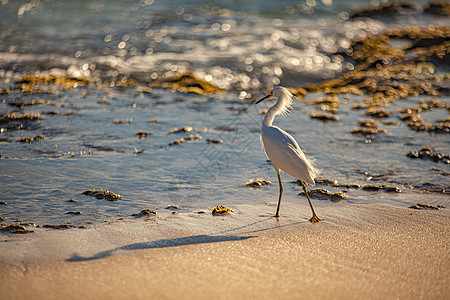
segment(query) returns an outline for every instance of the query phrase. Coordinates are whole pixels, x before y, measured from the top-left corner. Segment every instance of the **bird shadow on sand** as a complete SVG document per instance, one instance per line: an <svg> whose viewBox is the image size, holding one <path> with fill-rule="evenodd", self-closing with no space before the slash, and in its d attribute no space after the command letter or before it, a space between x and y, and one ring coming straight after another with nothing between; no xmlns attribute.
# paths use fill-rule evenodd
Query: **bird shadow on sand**
<svg viewBox="0 0 450 300"><path fill-rule="evenodd" d="M224 235L219 236L209 235L196 235L194 236L190 236L178 238L168 239L162 239L154 241L139 243L132 244L119 247L109 250L98 253L91 257L82 257L75 253L71 258L67 259L68 262L76 262L93 260L105 258L110 256L114 253L118 251L127 250L136 250L149 249L162 248L183 246L188 245L203 244L220 242L233 241L238 241L256 237L257 236L246 236Z"/></svg>
<svg viewBox="0 0 450 300"><path fill-rule="evenodd" d="M258 228L252 230L248 230L253 226L267 222L274 218L270 217L246 225L223 231L222 232L212 233L208 235L198 235L168 239L163 239L140 243L131 244L100 252L90 257L83 257L75 253L68 259L65 261L72 262L78 262L94 260L106 258L119 251L128 250L135 250L152 249L174 247L189 245L193 245L223 242L241 241L257 237L257 235L248 235L248 234L271 230L283 227L293 226L304 222L291 222L287 224L272 226L270 225L266 227ZM235 234L236 235L223 235L232 231L242 231Z"/></svg>

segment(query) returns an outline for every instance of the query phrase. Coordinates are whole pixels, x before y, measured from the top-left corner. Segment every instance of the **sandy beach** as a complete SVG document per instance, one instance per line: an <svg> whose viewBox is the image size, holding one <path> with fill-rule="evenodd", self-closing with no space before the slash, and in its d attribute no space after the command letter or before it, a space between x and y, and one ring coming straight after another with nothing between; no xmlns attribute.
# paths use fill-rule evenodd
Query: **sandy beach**
<svg viewBox="0 0 450 300"><path fill-rule="evenodd" d="M269 216L274 206L236 206L233 213L225 217L214 217L209 214L181 213L160 215L156 218L133 221L122 221L94 226L87 229L55 230L37 229L35 233L24 235L2 235L0 246L0 288L3 299L205 299L209 298L270 299L316 298L321 299L444 299L450 294L449 281L450 259L449 255L450 213L446 210L417 210L380 205L320 206L317 210L322 222L314 225L307 221L310 213L308 206L285 204L282 208L282 217L278 220Z"/></svg>

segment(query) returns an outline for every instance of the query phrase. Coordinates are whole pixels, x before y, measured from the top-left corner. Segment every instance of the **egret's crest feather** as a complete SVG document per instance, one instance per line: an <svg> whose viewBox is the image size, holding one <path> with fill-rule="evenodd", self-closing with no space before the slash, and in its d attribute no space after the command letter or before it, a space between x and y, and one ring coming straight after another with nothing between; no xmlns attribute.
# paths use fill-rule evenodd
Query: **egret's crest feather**
<svg viewBox="0 0 450 300"><path fill-rule="evenodd" d="M282 87L277 87L272 90L272 94L277 97L279 97L279 100L278 100L276 105L279 109L277 114L281 114L283 116L289 114L290 110L291 108L292 110L292 105L296 98L293 94L289 92L286 88Z"/></svg>

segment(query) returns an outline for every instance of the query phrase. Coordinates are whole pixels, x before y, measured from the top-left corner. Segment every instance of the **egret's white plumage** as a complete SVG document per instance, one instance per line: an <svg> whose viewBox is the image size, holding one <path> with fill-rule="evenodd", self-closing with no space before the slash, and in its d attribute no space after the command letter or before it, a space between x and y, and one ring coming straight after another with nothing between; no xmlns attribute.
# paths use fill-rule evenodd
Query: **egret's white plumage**
<svg viewBox="0 0 450 300"><path fill-rule="evenodd" d="M261 130L261 139L266 155L271 161L277 173L280 187L280 193L276 216L279 216L279 210L283 191L280 174L280 170L300 180L307 197L313 213L313 217L309 221L316 222L320 220L315 213L304 184L305 183L315 186L314 180L319 172L314 166L313 162L308 159L292 136L280 128L272 125L275 116L280 114L284 115L288 113L295 98L285 87L276 87L271 91L269 95L256 102L257 103L261 102L273 96L278 98L277 103L268 110L264 118Z"/></svg>

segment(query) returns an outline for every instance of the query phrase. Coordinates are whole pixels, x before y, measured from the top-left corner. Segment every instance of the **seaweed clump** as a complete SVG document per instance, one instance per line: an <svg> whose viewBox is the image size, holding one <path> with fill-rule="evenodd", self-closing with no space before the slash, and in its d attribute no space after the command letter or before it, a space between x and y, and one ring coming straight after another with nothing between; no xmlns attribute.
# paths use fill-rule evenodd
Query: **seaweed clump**
<svg viewBox="0 0 450 300"><path fill-rule="evenodd" d="M327 179L322 177L318 177L314 179L314 180L316 184L323 185L332 186L338 188L338 187L349 188L353 188L357 189L360 188L360 185L355 183L351 184L344 184L340 183L336 180ZM298 180L295 182L299 185L301 185L300 181Z"/></svg>
<svg viewBox="0 0 450 300"><path fill-rule="evenodd" d="M411 206L409 206L409 208L423 210L440 210L438 209L443 208L445 207L441 205L433 206L435 205L423 204L419 203Z"/></svg>
<svg viewBox="0 0 450 300"><path fill-rule="evenodd" d="M152 216L157 215L157 212L154 210L148 209L144 209L142 210L138 213L131 214L133 215L131 216L139 217L148 216Z"/></svg>
<svg viewBox="0 0 450 300"><path fill-rule="evenodd" d="M169 143L169 146L177 145L181 145L181 144L186 142L187 141L183 138L175 140L173 142Z"/></svg>
<svg viewBox="0 0 450 300"><path fill-rule="evenodd" d="M366 115L378 118L384 118L388 117L393 113L387 110L383 108L369 107L365 113Z"/></svg>
<svg viewBox="0 0 450 300"><path fill-rule="evenodd" d="M108 201L114 202L120 200L121 196L118 194L116 194L107 190L99 190L101 191L95 190L88 190L82 193L83 194L87 196L91 196L99 200L103 200L104 199Z"/></svg>
<svg viewBox="0 0 450 300"><path fill-rule="evenodd" d="M198 132L199 131L198 129L194 130L195 129L190 126L184 126L180 128L174 128L167 133L168 134L184 133L188 133L194 131Z"/></svg>
<svg viewBox="0 0 450 300"><path fill-rule="evenodd" d="M437 163L440 162L444 162L442 163L449 164L450 162L450 155L442 153L436 152L434 151L436 150L429 147L424 147L418 151L413 151L408 153L407 156L414 159L415 158L428 159L433 161Z"/></svg>
<svg viewBox="0 0 450 300"><path fill-rule="evenodd" d="M141 130L140 131L136 133L136 135L139 139L144 138L145 138L152 133L148 132L145 132Z"/></svg>
<svg viewBox="0 0 450 300"><path fill-rule="evenodd" d="M75 89L79 87L94 84L87 79L71 77L61 77L53 75L37 75L29 74L19 78L15 81L16 85L12 86L10 90L15 90L24 94L58 94L58 90L70 90Z"/></svg>
<svg viewBox="0 0 450 300"><path fill-rule="evenodd" d="M70 224L48 224L41 226L45 228L56 229L67 229L74 228L77 226Z"/></svg>
<svg viewBox="0 0 450 300"><path fill-rule="evenodd" d="M65 214L76 215L81 215L83 214L79 211L69 211Z"/></svg>
<svg viewBox="0 0 450 300"><path fill-rule="evenodd" d="M408 107L399 112L404 113L399 117L402 121L406 122L409 128L416 131L423 131L435 133L442 134L450 133L450 118L443 120L438 121L434 124L430 123L425 123L422 118L420 114L421 112L428 111L436 109L445 109L449 110L450 106L448 103L440 101L436 99L432 99L426 102L421 100L418 106Z"/></svg>
<svg viewBox="0 0 450 300"><path fill-rule="evenodd" d="M431 2L428 8L425 9L424 12L438 15L442 15L446 16L450 15L450 2L446 2L442 1L443 2L436 1L435 2Z"/></svg>
<svg viewBox="0 0 450 300"><path fill-rule="evenodd" d="M166 80L162 82L156 82L149 83L155 86L159 86L165 88L174 88L181 92L187 93L204 94L222 92L224 91L205 80L200 79L190 73L185 73L173 77Z"/></svg>
<svg viewBox="0 0 450 300"><path fill-rule="evenodd" d="M220 205L213 208L212 213L214 215L223 215L232 212L232 209L228 207L221 205Z"/></svg>
<svg viewBox="0 0 450 300"><path fill-rule="evenodd" d="M450 195L450 191L447 189L437 184L428 182L425 182L425 183L414 185L413 188L432 193L437 193L446 195Z"/></svg>
<svg viewBox="0 0 450 300"><path fill-rule="evenodd" d="M308 103L311 104L316 105L316 108L320 109L322 111L331 113L335 114L340 106L339 96L336 94L329 94L324 98L319 98Z"/></svg>
<svg viewBox="0 0 450 300"><path fill-rule="evenodd" d="M321 188L317 188L317 189L310 190L308 194L311 196L309 197L315 198L321 200L329 200L332 202L339 202L348 198L347 194L343 192L339 192L333 193L327 190ZM301 196L305 196L306 198L306 195L303 191L298 194Z"/></svg>
<svg viewBox="0 0 450 300"><path fill-rule="evenodd" d="M443 134L444 133L450 133L450 118L448 118L444 120L440 120L435 123L437 124L425 123L424 123L420 116L416 121L409 121L407 124L410 129L417 131L423 131L437 133Z"/></svg>
<svg viewBox="0 0 450 300"><path fill-rule="evenodd" d="M314 113L310 113L310 117L314 119L317 119L321 121L338 121L339 119L339 117L333 114L327 113L316 113L312 112Z"/></svg>
<svg viewBox="0 0 450 300"><path fill-rule="evenodd" d="M202 138L199 134L191 135L193 134L189 135L186 139L189 141L197 141L202 139Z"/></svg>
<svg viewBox="0 0 450 300"><path fill-rule="evenodd" d="M430 169L434 171L438 174L445 176L449 176L450 174L450 172L445 171L437 168L432 168Z"/></svg>
<svg viewBox="0 0 450 300"><path fill-rule="evenodd" d="M0 124L8 123L9 122L14 121L18 122L25 121L36 121L41 119L40 114L38 113L28 113L20 114L12 113L8 113L8 114L1 116L0 117Z"/></svg>
<svg viewBox="0 0 450 300"><path fill-rule="evenodd" d="M209 137L206 141L210 144L219 144L224 142L223 140L218 138L216 139L209 139Z"/></svg>
<svg viewBox="0 0 450 300"><path fill-rule="evenodd" d="M351 14L350 18L354 18L365 17L376 18L380 17L383 18L396 16L398 14L408 10L411 11L418 12L422 11L420 7L414 4L410 3L387 3L373 8L365 8L357 10Z"/></svg>
<svg viewBox="0 0 450 300"><path fill-rule="evenodd" d="M436 96L449 90L446 84L446 75L436 74L436 68L449 64L448 54L450 47L448 40L450 36L450 27L434 27L436 28L420 29L415 28L390 30L378 35L370 35L361 40L354 41L346 53L336 53L347 57L352 61L356 62L354 69L338 77L316 85L306 85L293 92L297 95L304 95L308 93L343 94L350 93L358 95L367 95L362 104L358 104L354 109L368 109L372 107L385 107L391 102L411 96L427 95ZM410 41L409 46L398 47L394 42L398 40L403 41ZM379 110L375 111L372 109L369 114L374 113L378 116L384 116L389 111Z"/></svg>
<svg viewBox="0 0 450 300"><path fill-rule="evenodd" d="M166 208L166 209L171 210L178 210L179 208L179 206L177 205L168 205Z"/></svg>
<svg viewBox="0 0 450 300"><path fill-rule="evenodd" d="M115 124L123 124L127 123L131 124L133 120L132 119L132 118L128 119L116 119L112 122Z"/></svg>
<svg viewBox="0 0 450 300"><path fill-rule="evenodd" d="M0 232L11 233L18 234L31 233L34 231L28 230L25 226L18 224L14 224L6 225L0 224Z"/></svg>
<svg viewBox="0 0 450 300"><path fill-rule="evenodd" d="M55 102L48 100L38 99L40 100L32 100L28 102L22 102L14 103L10 103L10 105L15 105L19 108L21 108L29 106L42 105L46 105L57 106L56 102Z"/></svg>
<svg viewBox="0 0 450 300"><path fill-rule="evenodd" d="M363 186L362 189L366 191L382 191L392 193L401 193L401 189L397 187L395 187L383 185L378 186L374 185L367 185L367 184Z"/></svg>
<svg viewBox="0 0 450 300"><path fill-rule="evenodd" d="M19 139L15 142L25 143L38 142L42 139L45 139L45 137L41 135L39 135L32 138L30 137L24 137L20 139Z"/></svg>
<svg viewBox="0 0 450 300"><path fill-rule="evenodd" d="M67 89L75 88L81 86L86 86L92 84L92 82L86 79L73 77L60 77L53 75L38 76L32 75L26 75L16 80L16 83L21 84L34 84L32 85L41 84L49 85L52 84L56 84L62 86Z"/></svg>
<svg viewBox="0 0 450 300"><path fill-rule="evenodd" d="M263 186L264 185L270 185L271 183L270 181L262 179L263 178L259 178L255 179L252 179L244 184L249 187L258 187L258 188Z"/></svg>
<svg viewBox="0 0 450 300"><path fill-rule="evenodd" d="M385 128L380 128L377 122L373 120L369 119L365 119L363 120L359 120L359 122L360 128L354 129L351 133L356 135L359 136L364 136L368 141L373 140L376 134L384 134L387 132Z"/></svg>

